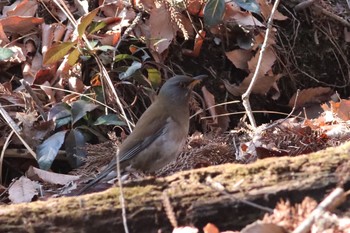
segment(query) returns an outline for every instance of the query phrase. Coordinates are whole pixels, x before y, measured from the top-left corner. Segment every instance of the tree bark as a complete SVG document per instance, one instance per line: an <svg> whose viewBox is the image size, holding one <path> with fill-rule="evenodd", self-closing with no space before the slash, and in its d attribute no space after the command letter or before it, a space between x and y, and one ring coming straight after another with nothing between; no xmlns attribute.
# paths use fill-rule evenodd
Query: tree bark
<svg viewBox="0 0 350 233"><path fill-rule="evenodd" d="M340 166L346 166L349 172L350 142L345 145L302 156L263 159L251 164L227 164L194 170L181 172L165 178L149 178L124 184L123 191L126 204L126 215L130 232L156 232L160 229L164 232L171 232L172 228L163 205L166 196L169 200L179 225L194 225L200 228L209 222L216 224L222 230L242 228L249 223L264 215L264 211L243 203L242 201L249 201L272 209L280 199L289 199L292 203L301 202L307 195L320 200L333 188L339 183L336 170ZM119 188L112 188L104 192L74 197L65 197L24 204L9 205L0 209L0 232L123 232L122 213L119 200ZM341 174L342 184L346 187L350 187L350 179ZM214 184L220 184L225 188L224 192L213 188ZM208 183L208 177L212 177L212 181ZM234 185L241 182L239 186Z"/></svg>

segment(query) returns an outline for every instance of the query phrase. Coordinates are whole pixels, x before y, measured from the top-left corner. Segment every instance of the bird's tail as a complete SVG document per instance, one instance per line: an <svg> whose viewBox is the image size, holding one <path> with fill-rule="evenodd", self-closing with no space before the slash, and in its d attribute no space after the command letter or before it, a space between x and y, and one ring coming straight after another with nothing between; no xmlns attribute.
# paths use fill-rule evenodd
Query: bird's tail
<svg viewBox="0 0 350 233"><path fill-rule="evenodd" d="M116 166L115 159L113 159L103 171L93 180L87 184L80 190L79 189L78 195L82 194L93 186L104 178L110 173L115 170L116 170Z"/></svg>

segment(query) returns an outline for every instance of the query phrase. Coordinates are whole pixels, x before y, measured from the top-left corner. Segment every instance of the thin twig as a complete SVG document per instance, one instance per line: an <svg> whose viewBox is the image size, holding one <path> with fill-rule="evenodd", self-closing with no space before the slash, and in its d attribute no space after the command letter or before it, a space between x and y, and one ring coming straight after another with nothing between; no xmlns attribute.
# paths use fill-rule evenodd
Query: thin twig
<svg viewBox="0 0 350 233"><path fill-rule="evenodd" d="M309 232L311 227L314 222L314 220L318 218L327 211L329 211L330 206L331 207L336 207L333 205L338 205L345 201L344 199L345 193L344 195L344 190L341 188L336 188L333 192L326 197L313 211L293 232L294 233L305 233Z"/></svg>
<svg viewBox="0 0 350 233"><path fill-rule="evenodd" d="M119 160L119 149L117 149L116 154L116 164L118 181L119 191L120 193L119 198L122 211L122 217L124 229L125 233L129 233L127 221L126 212L126 208L125 199L123 193L123 189L121 177L121 172Z"/></svg>
<svg viewBox="0 0 350 233"><path fill-rule="evenodd" d="M242 96L242 103L246 110L246 112L250 121L251 125L255 128L257 127L255 119L251 110L251 105L250 107L249 99L250 95L258 77L258 74L261 66L264 53L265 50L268 44L268 40L270 33L273 21L273 17L275 12L276 11L279 4L280 0L276 0L271 11L271 13L267 23L267 29L265 35L263 44L261 49L260 52L257 64L253 77L249 86L247 90Z"/></svg>
<svg viewBox="0 0 350 233"><path fill-rule="evenodd" d="M26 142L20 134L21 130L18 126L13 120L7 112L2 106L0 102L0 113L7 123L11 128L23 144L31 155L36 159L37 158L36 154Z"/></svg>
<svg viewBox="0 0 350 233"><path fill-rule="evenodd" d="M222 184L218 182L215 182L209 175L206 179L206 183L211 187L221 193L227 196L232 200L237 201L239 201L245 204L261 210L271 213L273 213L273 209L267 207L245 200L238 199L234 197L229 193L228 192ZM239 181L239 185L243 182L241 181ZM237 187L238 185L238 184L236 185Z"/></svg>
<svg viewBox="0 0 350 233"><path fill-rule="evenodd" d="M0 160L0 183L3 184L2 175L3 162L5 154L5 152L14 133L13 129L7 137L4 143L3 147L1 151Z"/></svg>

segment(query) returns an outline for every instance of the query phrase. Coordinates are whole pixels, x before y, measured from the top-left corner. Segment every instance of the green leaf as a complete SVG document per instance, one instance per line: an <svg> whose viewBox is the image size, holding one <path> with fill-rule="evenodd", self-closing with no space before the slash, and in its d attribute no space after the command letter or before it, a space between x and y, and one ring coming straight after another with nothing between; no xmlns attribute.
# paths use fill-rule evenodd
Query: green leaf
<svg viewBox="0 0 350 233"><path fill-rule="evenodd" d="M151 83L153 88L158 88L160 86L161 82L161 75L159 71L159 70L152 68L148 68L150 69L147 69L148 74L148 78Z"/></svg>
<svg viewBox="0 0 350 233"><path fill-rule="evenodd" d="M140 59L134 56L127 54L120 54L116 56L115 55L114 62L118 62L123 60L127 60L127 59L129 60L136 61L140 62Z"/></svg>
<svg viewBox="0 0 350 233"><path fill-rule="evenodd" d="M86 113L91 111L97 108L98 106L98 105L90 103L86 101L82 100L78 100L78 101L73 102L71 106L72 116L72 122L73 124L77 122L79 120L86 115Z"/></svg>
<svg viewBox="0 0 350 233"><path fill-rule="evenodd" d="M120 120L116 114L107 114L109 115L104 115L99 117L93 124L96 125L115 125L119 126L126 125L122 120Z"/></svg>
<svg viewBox="0 0 350 233"><path fill-rule="evenodd" d="M65 135L67 131L62 131L56 133L45 140L42 144L37 147L36 153L38 157L38 163L40 168L44 170L48 170L51 166L53 162L56 157L58 152L64 141Z"/></svg>
<svg viewBox="0 0 350 233"><path fill-rule="evenodd" d="M70 66L74 66L78 60L80 55L80 52L78 48L76 48L69 54L68 59L68 63Z"/></svg>
<svg viewBox="0 0 350 233"><path fill-rule="evenodd" d="M81 131L77 129L74 129L69 132L65 141L65 149L68 156L68 161L72 168L76 168L80 166L82 164L82 160L78 158L85 158L86 156L86 151L82 148L84 147L86 142L85 139L84 135Z"/></svg>
<svg viewBox="0 0 350 233"><path fill-rule="evenodd" d="M257 14L259 14L261 13L259 5L256 1L257 0L234 0L235 4L236 3L242 8L248 11L253 12Z"/></svg>
<svg viewBox="0 0 350 233"><path fill-rule="evenodd" d="M77 128L82 130L86 130L88 133L92 134L97 137L99 142L105 142L109 140L110 139L108 139L102 134L98 131L94 129L93 128L86 125L80 125L82 126L78 126Z"/></svg>
<svg viewBox="0 0 350 233"><path fill-rule="evenodd" d="M55 125L56 129L64 125L68 124L71 120L71 108L68 104L64 103L58 103L51 108L48 114L48 120L52 120L51 119L55 122Z"/></svg>
<svg viewBox="0 0 350 233"><path fill-rule="evenodd" d="M70 49L75 45L76 45L76 42L65 42L58 44L54 45L50 48L48 50L45 54L43 60L44 65L47 65L55 63L61 59L66 55L67 55Z"/></svg>
<svg viewBox="0 0 350 233"><path fill-rule="evenodd" d="M81 18L81 22L78 25L78 34L80 38L82 37L86 29L90 23L91 23L98 12L99 9L97 7L96 9L90 12L86 15Z"/></svg>
<svg viewBox="0 0 350 233"><path fill-rule="evenodd" d="M130 67L128 67L128 69L124 72L120 74L119 75L119 79L121 79L121 80L129 78L131 76L138 70L142 67L142 64L140 62L134 61Z"/></svg>
<svg viewBox="0 0 350 233"><path fill-rule="evenodd" d="M91 34L98 31L108 25L106 23L102 21L103 22L92 22L90 27L89 28L89 34Z"/></svg>
<svg viewBox="0 0 350 233"><path fill-rule="evenodd" d="M5 48L0 48L0 61L3 61L9 59L14 53L11 49Z"/></svg>
<svg viewBox="0 0 350 233"><path fill-rule="evenodd" d="M220 23L223 17L225 10L225 0L208 0L208 1L205 6L204 11L204 23L209 26L214 26Z"/></svg>

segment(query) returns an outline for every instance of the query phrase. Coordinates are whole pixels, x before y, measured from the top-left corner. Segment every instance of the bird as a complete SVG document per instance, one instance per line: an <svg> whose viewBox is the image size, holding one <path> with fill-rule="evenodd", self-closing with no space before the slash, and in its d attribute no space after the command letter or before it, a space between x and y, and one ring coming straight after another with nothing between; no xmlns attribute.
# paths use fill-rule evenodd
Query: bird
<svg viewBox="0 0 350 233"><path fill-rule="evenodd" d="M193 87L203 79L207 75L200 75L195 77L191 77L184 75L176 75L165 82L161 88L155 100L146 110L139 119L130 135L124 140L119 149L118 156L121 170L128 168L148 173L153 173L162 168L177 158L181 151L186 141L189 130L189 119L190 115L189 106L189 101ZM87 190L106 177L107 175L116 170L116 155L110 162L105 169L90 182L81 189L78 194L82 194Z"/></svg>

